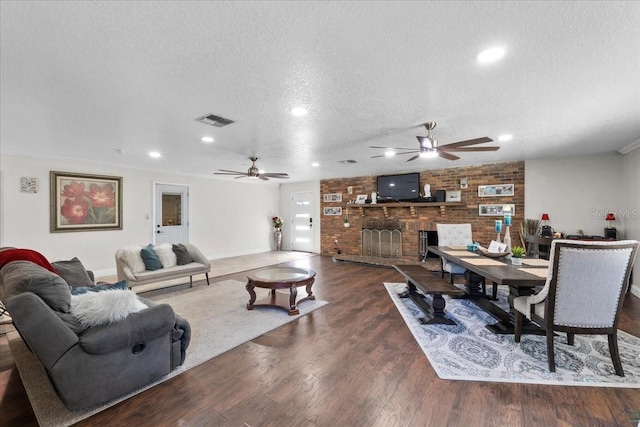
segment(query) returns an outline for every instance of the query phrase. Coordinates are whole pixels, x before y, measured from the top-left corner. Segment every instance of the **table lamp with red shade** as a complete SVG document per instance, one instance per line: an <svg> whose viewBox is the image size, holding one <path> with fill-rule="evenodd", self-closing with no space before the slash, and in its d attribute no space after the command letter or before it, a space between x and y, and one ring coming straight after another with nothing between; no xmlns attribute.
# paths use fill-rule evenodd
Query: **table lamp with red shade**
<svg viewBox="0 0 640 427"><path fill-rule="evenodd" d="M553 233L551 228L548 224L547 226L547 221L549 221L549 217L548 213L543 213L540 219L544 222L541 229L541 235L544 236L552 236Z"/></svg>
<svg viewBox="0 0 640 427"><path fill-rule="evenodd" d="M615 214L612 212L610 212L606 214L605 220L610 222L609 223L609 227L605 227L604 230L604 237L610 239L617 239L617 229L611 225L612 221L616 220Z"/></svg>

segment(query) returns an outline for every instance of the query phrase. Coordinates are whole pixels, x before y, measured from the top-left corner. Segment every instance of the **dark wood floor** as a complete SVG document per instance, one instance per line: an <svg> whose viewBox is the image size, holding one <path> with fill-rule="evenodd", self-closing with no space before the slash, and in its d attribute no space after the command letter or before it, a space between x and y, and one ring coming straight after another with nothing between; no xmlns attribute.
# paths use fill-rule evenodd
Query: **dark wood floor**
<svg viewBox="0 0 640 427"><path fill-rule="evenodd" d="M382 285L382 281L401 282L403 278L394 270L349 263L337 263L322 255L286 264L315 269L318 273L314 291L318 298L329 301L328 305L232 350L80 423L84 426L126 425L157 426L419 426L632 426L631 419L640 409L640 389L549 386L440 380L406 326ZM0 338L0 426L28 426L36 423L8 349L6 338ZM640 337L640 299L629 294L625 302L620 328ZM219 278L215 281L233 278L244 281L246 274L240 273Z"/></svg>

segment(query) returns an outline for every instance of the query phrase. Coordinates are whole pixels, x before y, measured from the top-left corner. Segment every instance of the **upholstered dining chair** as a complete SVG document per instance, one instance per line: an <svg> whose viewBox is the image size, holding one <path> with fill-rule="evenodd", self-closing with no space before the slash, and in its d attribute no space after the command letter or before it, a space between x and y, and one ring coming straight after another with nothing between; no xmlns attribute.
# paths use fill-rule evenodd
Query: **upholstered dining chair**
<svg viewBox="0 0 640 427"><path fill-rule="evenodd" d="M515 341L520 342L523 324L525 316L545 330L549 371L555 372L554 343L554 332L563 332L567 334L568 345L574 345L574 334L607 334L610 354L616 374L620 376L624 375L617 344L617 327L628 281L638 251L639 241L629 240L612 242L567 240L555 239L551 244L548 275L544 288L536 295L516 297L512 303L516 311L515 328Z"/></svg>
<svg viewBox="0 0 640 427"><path fill-rule="evenodd" d="M471 224L436 224L437 233L439 246L465 246L473 242ZM441 276L443 279L446 272L450 275L450 280L453 285L455 275L463 275L467 269L457 264L451 262L441 257L442 262L441 267Z"/></svg>

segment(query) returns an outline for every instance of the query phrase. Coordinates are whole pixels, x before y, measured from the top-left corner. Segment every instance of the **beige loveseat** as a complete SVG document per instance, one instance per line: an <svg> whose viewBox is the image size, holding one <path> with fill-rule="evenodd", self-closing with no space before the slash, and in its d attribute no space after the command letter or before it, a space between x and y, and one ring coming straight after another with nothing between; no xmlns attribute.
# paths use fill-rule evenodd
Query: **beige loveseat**
<svg viewBox="0 0 640 427"><path fill-rule="evenodd" d="M162 268L152 271L146 270L145 265L140 253L143 248L142 246L130 246L118 250L115 255L118 280L127 280L127 284L129 288L141 285L188 277L190 278L190 287L193 283L193 275L204 274L209 285L210 262L206 258L196 247L190 244L184 244L193 261L182 265L178 265L176 257L172 250L172 245L168 244L164 244L152 247L159 257L162 264Z"/></svg>

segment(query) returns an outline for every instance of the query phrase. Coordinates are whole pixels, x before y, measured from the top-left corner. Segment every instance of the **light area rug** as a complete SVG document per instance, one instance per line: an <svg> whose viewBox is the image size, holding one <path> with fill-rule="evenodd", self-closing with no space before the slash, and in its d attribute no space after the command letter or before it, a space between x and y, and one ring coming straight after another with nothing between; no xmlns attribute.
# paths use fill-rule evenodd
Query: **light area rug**
<svg viewBox="0 0 640 427"><path fill-rule="evenodd" d="M12 332L7 335L11 351L38 422L42 426L67 426L86 418L173 377L237 346L275 329L327 304L326 300L311 300L302 302L298 307L300 311L300 315L290 316L284 310L268 307L256 307L250 311L245 308L249 298L244 283L234 280L226 280L208 286L191 289L178 295L153 299L157 302L170 304L176 313L188 320L191 326L191 341L184 364L165 377L140 390L96 408L79 411L69 411L57 396L42 366L34 355L29 351L17 332ZM265 289L255 289L259 299L270 292ZM300 289L298 294L299 298L306 296L304 289Z"/></svg>
<svg viewBox="0 0 640 427"><path fill-rule="evenodd" d="M516 343L513 334L499 335L491 332L484 326L497 322L494 318L469 300L445 297L446 303L445 313L458 325L423 325L417 320L425 315L410 298L401 298L397 295L406 289L406 283L385 283L384 285L411 332L440 378L452 380L484 381L576 386L640 388L640 338L618 330L618 344L625 377L620 377L615 374L609 354L606 336L575 335L575 346L568 346L565 334L560 333L554 340L556 367L556 373L548 372L546 341L545 336L523 335L520 343ZM499 286L498 305L506 307L507 290L505 286ZM426 300L431 304L431 296L425 296Z"/></svg>

